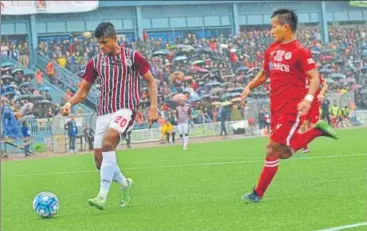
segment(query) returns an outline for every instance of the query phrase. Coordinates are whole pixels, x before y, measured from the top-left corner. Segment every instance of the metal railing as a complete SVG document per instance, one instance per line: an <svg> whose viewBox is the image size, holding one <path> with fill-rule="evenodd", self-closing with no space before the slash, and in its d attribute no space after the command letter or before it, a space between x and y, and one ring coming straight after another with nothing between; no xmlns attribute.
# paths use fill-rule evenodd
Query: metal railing
<svg viewBox="0 0 367 231"><path fill-rule="evenodd" d="M61 99L65 93L65 92L44 78L43 81L43 87L47 87L51 90L49 91L52 97L54 102L59 103L61 102ZM25 71L25 73L30 73L34 74L36 73L32 70L24 66L15 60L7 56L1 56L1 61L2 63L7 62L9 62L13 64L15 69L21 69ZM75 109L81 108L83 111L88 112L92 112L92 110L86 106L82 104L80 104L76 106ZM35 79L34 78L31 82L35 84Z"/></svg>
<svg viewBox="0 0 367 231"><path fill-rule="evenodd" d="M62 82L63 86L64 89L69 88L75 91L79 90L78 89L78 85L81 80L77 75L71 72L65 68L63 68L57 64L55 64L56 78L57 76L58 81ZM98 102L100 91L94 86L93 85L86 100L87 101L83 102L91 108L95 110L98 103ZM37 55L36 60L37 66L44 70L47 65L51 60L47 57L43 55Z"/></svg>

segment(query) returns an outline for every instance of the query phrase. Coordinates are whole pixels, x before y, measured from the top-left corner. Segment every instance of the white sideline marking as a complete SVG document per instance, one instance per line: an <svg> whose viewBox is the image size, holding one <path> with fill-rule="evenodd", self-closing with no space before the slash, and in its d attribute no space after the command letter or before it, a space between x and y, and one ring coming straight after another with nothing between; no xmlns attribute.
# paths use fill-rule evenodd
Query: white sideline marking
<svg viewBox="0 0 367 231"><path fill-rule="evenodd" d="M337 231L346 229L359 227L366 226L367 226L367 222L360 222L362 223L358 223L347 225L341 226L329 228L318 230L315 231Z"/></svg>
<svg viewBox="0 0 367 231"><path fill-rule="evenodd" d="M182 167L187 167L202 166L223 165L234 164L257 163L261 163L264 161L262 160L250 160L246 161L240 161L218 162L211 162L203 163L175 165L164 165L156 166L142 167L138 167L124 168L124 170L141 170L155 168L159 168ZM2 175L2 179L7 178L28 177L33 176L52 175L73 174L84 173L88 173L99 172L96 170L81 170L83 171L61 172L46 172L40 173L22 174L6 176ZM288 161L305 160L319 159L336 158L350 157L361 156L366 156L367 154L367 153L358 153L354 154L337 155L317 156L313 156L305 158L293 158Z"/></svg>

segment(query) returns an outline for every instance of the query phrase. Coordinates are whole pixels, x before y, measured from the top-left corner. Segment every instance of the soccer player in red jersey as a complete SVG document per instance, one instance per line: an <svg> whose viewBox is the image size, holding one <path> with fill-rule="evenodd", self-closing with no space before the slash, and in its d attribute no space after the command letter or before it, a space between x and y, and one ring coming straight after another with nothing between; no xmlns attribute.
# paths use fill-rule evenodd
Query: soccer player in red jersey
<svg viewBox="0 0 367 231"><path fill-rule="evenodd" d="M315 127L304 133L301 134L297 132L302 122L302 118L307 114L311 107L315 97L316 93L320 86L320 82L318 70L309 50L305 49L301 43L296 38L296 32L298 20L297 15L291 10L285 9L281 9L274 12L271 17L271 33L275 40L264 53L264 64L263 68L257 75L245 88L241 95L243 102L250 93L251 90L261 85L270 77L270 86L271 132L270 139L267 145L265 163L258 183L252 192L244 195L242 199L252 202L259 202L270 184L278 169L279 160L291 157L295 152L304 147L314 139L319 136L328 136L337 139L337 136L330 126L323 121L316 122ZM310 78L309 88L306 89L305 78Z"/></svg>
<svg viewBox="0 0 367 231"><path fill-rule="evenodd" d="M94 140L94 154L96 166L100 171L100 190L98 196L88 201L90 205L104 210L107 201L107 197L112 181L118 182L121 186L121 207L127 206L130 201L130 191L133 181L123 175L117 164L115 150L122 137L132 130L136 115L137 108L139 104L139 82L141 76L148 84L150 102L150 108L148 112L148 121L150 126L158 120L157 103L157 87L155 79L150 71L150 67L148 63L140 53L128 48L120 47L117 42L116 32L113 24L107 22L103 22L99 24L94 33L101 51L101 53L92 58L87 64L81 87L65 106L61 110L62 115L67 116L72 106L81 102L86 98L93 83L98 79L101 81L101 91L97 108L98 116L97 114L96 128Z"/></svg>
<svg viewBox="0 0 367 231"><path fill-rule="evenodd" d="M304 132L310 129L319 121L320 117L320 110L321 104L325 98L325 94L328 88L328 86L326 82L323 77L319 75L321 87L318 89L315 95L317 96L317 100L315 99L312 104L311 108L306 116L305 115L303 126L301 130L303 130L300 132ZM308 147L307 146L303 148L302 153L307 153L310 151ZM309 88L309 78L306 78L306 88Z"/></svg>

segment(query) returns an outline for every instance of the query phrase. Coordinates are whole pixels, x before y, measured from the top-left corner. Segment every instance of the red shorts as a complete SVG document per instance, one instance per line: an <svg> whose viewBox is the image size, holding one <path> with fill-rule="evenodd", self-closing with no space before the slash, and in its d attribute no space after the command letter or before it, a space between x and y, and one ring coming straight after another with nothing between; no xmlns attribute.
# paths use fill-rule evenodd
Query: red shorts
<svg viewBox="0 0 367 231"><path fill-rule="evenodd" d="M310 110L306 116L305 115L305 120L309 121L311 124L315 124L319 121L320 117L320 105L317 101L317 103L313 103Z"/></svg>
<svg viewBox="0 0 367 231"><path fill-rule="evenodd" d="M302 124L304 120L304 118L294 114L276 113L271 116L271 132L270 139L275 142L280 144L284 144L288 146L290 145L290 141L296 132L298 131Z"/></svg>

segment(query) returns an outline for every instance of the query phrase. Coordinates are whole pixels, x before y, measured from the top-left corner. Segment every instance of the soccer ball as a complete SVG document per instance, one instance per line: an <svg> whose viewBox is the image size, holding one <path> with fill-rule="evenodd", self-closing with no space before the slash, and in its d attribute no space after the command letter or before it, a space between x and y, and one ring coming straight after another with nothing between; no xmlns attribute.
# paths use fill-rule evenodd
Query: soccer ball
<svg viewBox="0 0 367 231"><path fill-rule="evenodd" d="M52 217L58 212L59 208L59 200L56 195L50 192L42 192L38 194L37 194L33 200L33 208L36 213L42 218L50 218Z"/></svg>

